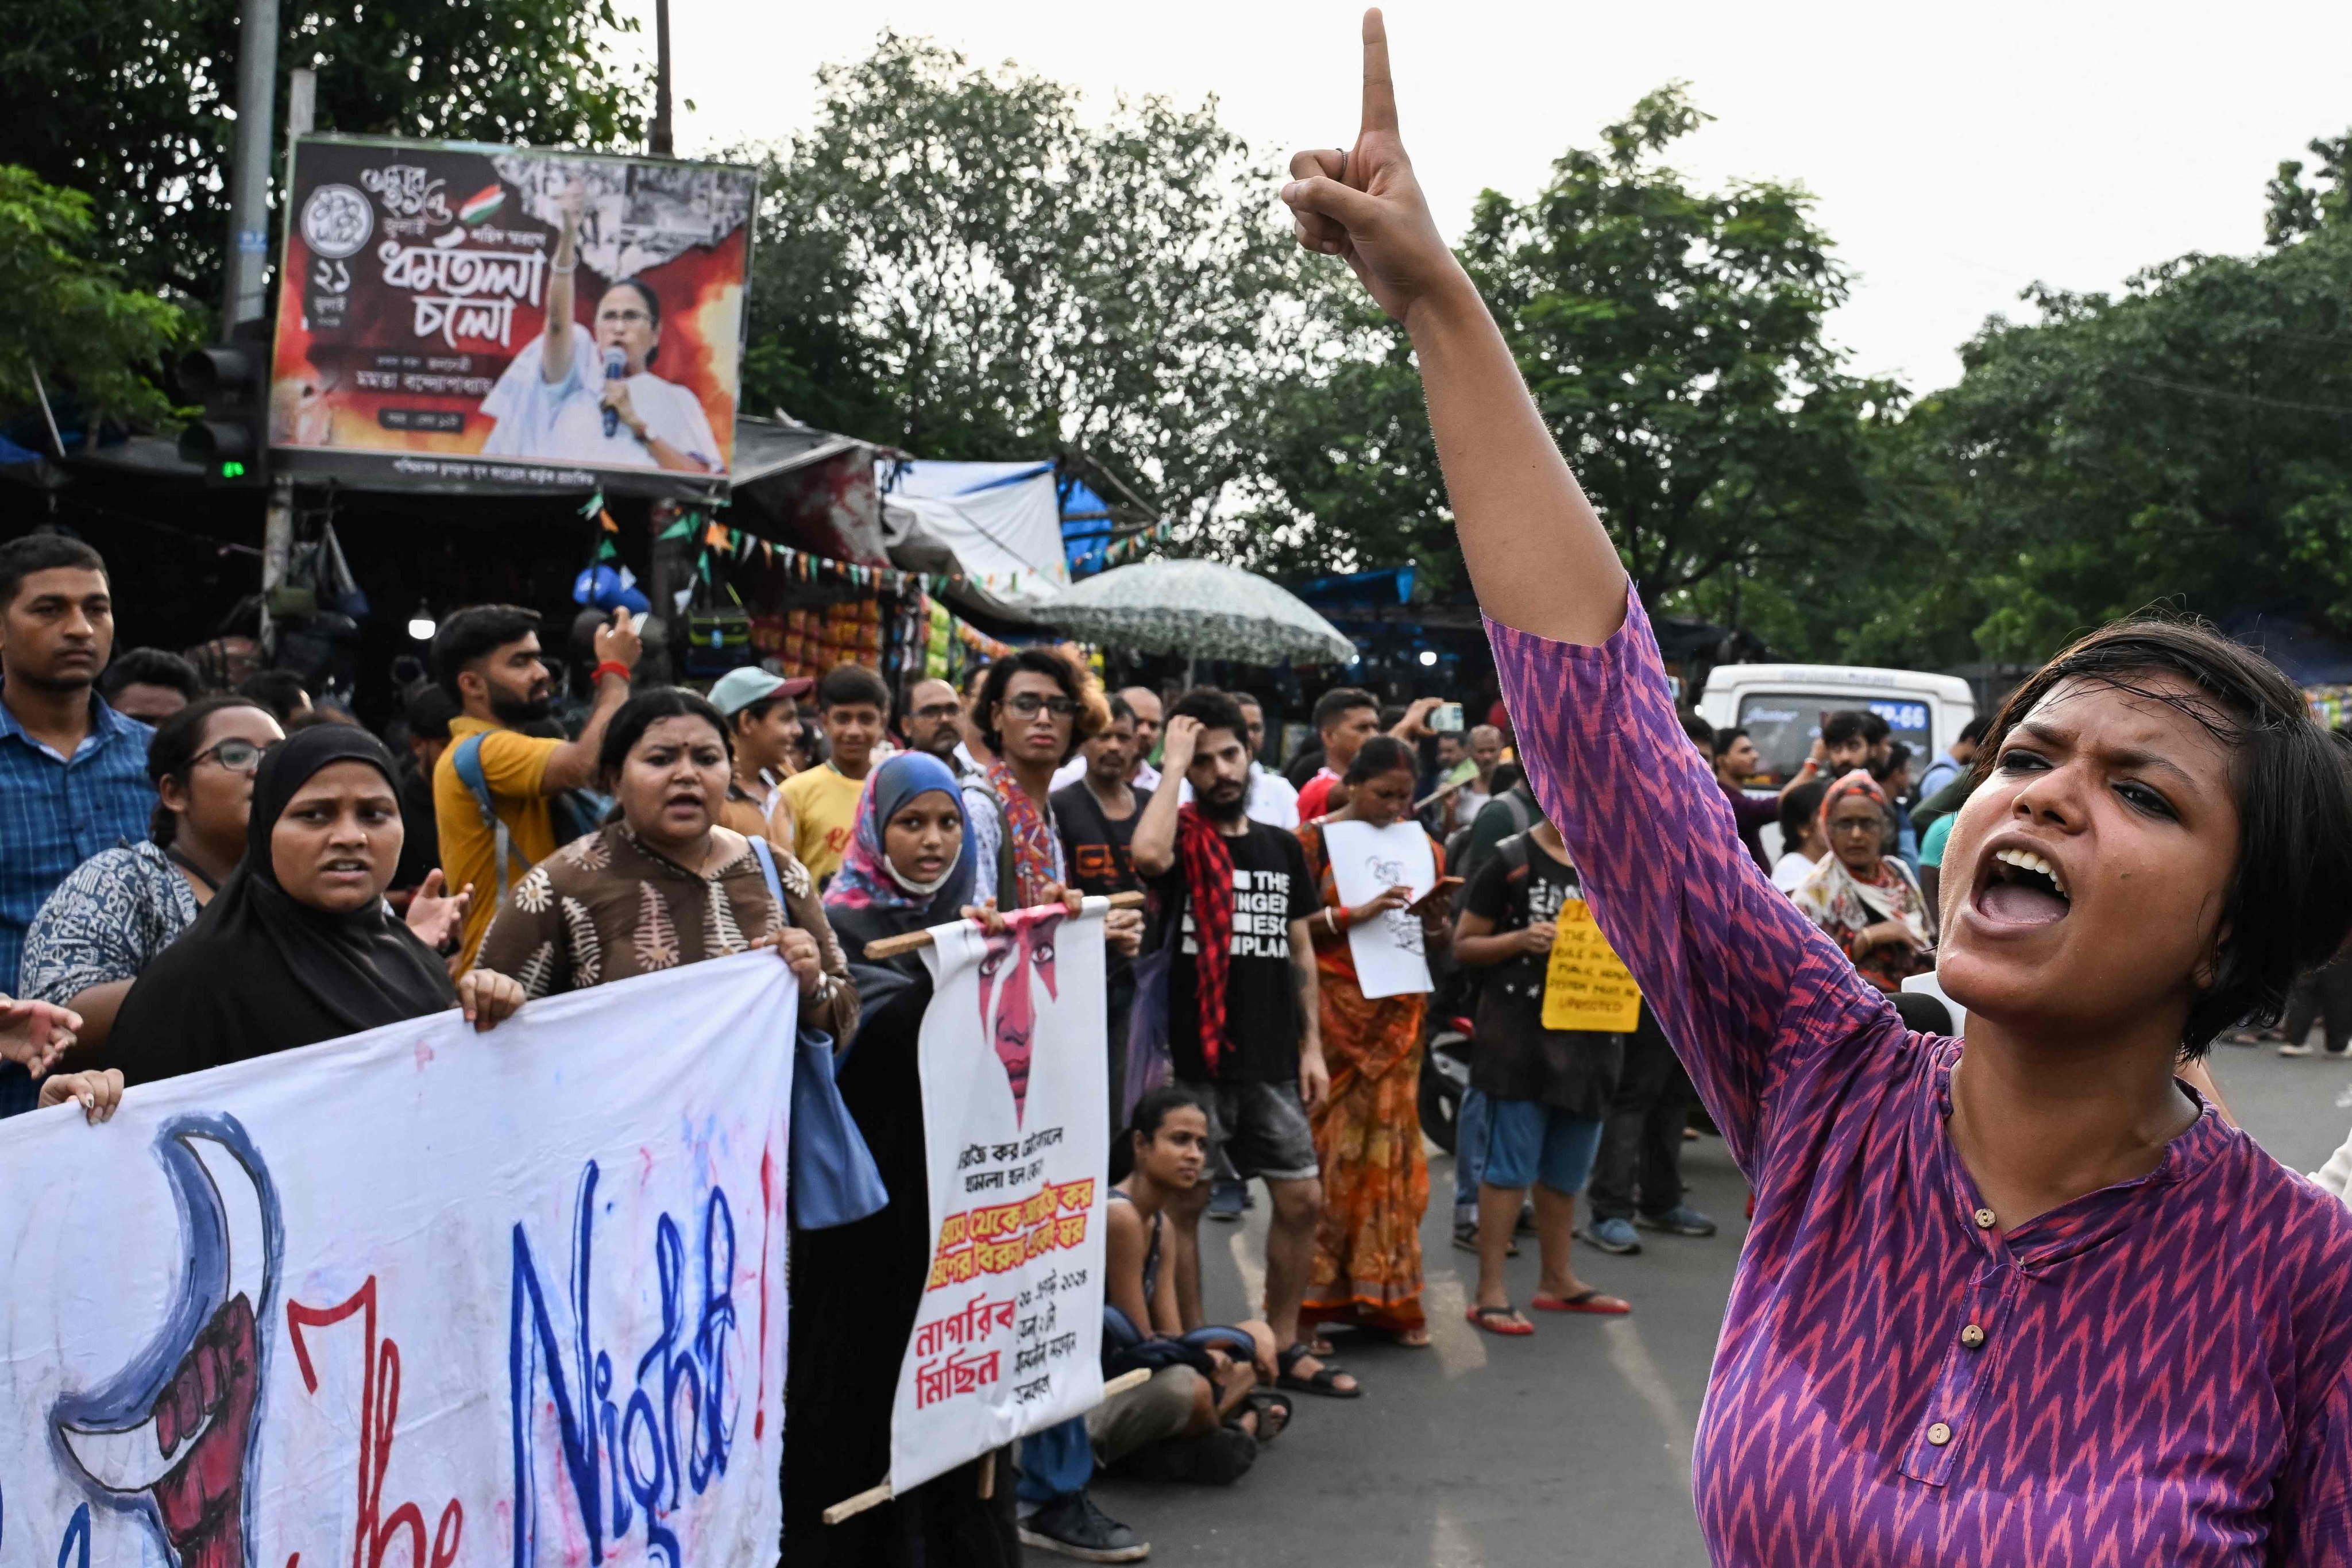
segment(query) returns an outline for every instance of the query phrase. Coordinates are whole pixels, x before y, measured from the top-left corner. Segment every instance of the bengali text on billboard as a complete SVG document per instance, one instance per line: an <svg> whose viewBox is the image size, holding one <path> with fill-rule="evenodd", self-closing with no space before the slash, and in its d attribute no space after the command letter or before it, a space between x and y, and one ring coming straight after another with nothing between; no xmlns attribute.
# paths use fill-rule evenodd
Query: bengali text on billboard
<svg viewBox="0 0 2352 1568"><path fill-rule="evenodd" d="M756 174L748 168L530 149L308 136L296 143L276 328L270 407L272 461L280 468L361 483L444 489L593 489L694 496L723 490L731 462Z"/></svg>

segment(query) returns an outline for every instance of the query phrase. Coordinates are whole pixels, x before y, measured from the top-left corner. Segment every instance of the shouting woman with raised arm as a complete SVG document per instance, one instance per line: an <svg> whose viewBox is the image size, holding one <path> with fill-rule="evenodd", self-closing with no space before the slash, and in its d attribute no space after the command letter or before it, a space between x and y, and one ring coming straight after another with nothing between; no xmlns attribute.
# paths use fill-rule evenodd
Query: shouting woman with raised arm
<svg viewBox="0 0 2352 1568"><path fill-rule="evenodd" d="M1308 247L1343 258L1413 341L1460 534L1532 783L1571 851L1601 926L1651 998L1757 1196L1694 1453L1699 1521L1717 1563L2352 1563L2352 1215L2231 1128L2175 1075L2240 1016L2274 1015L2295 973L2326 958L2352 925L2352 773L2274 668L2200 626L2160 621L2117 624L2083 639L2023 684L1994 725L1943 859L1940 983L1969 1014L1967 1042L1917 1035L1742 852L1721 793L1683 737L1640 599L1523 386L1508 347L1435 228L1400 142L1382 26L1365 19L1363 129L1351 150L1300 153L1284 193Z"/></svg>

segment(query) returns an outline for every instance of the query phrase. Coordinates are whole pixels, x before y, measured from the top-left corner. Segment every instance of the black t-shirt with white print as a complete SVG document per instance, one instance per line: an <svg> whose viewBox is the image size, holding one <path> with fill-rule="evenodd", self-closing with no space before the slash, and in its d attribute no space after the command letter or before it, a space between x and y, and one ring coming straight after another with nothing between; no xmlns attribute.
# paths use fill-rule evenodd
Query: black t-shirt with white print
<svg viewBox="0 0 2352 1568"><path fill-rule="evenodd" d="M1302 1032L1288 933L1289 921L1312 917L1321 903L1300 841L1293 835L1252 820L1244 836L1223 839L1234 865L1234 912L1226 1001L1225 1044L1216 1081L1283 1082L1296 1080ZM1199 1038L1195 927L1180 861L1153 884L1162 909L1182 908L1168 939L1177 943L1169 976L1169 1041L1175 1077L1196 1083L1211 1079Z"/></svg>
<svg viewBox="0 0 2352 1568"><path fill-rule="evenodd" d="M1472 1052L1472 1085L1494 1100L1536 1100L1582 1117L1605 1116L1623 1065L1623 1037L1613 1033L1547 1029L1540 1021L1549 963L1547 955L1519 954L1483 971L1475 1016L1475 1038ZM1494 934L1507 934L1557 919L1567 901L1582 897L1576 870L1536 843L1530 834L1511 837L1486 860L1465 893L1464 909L1494 922Z"/></svg>

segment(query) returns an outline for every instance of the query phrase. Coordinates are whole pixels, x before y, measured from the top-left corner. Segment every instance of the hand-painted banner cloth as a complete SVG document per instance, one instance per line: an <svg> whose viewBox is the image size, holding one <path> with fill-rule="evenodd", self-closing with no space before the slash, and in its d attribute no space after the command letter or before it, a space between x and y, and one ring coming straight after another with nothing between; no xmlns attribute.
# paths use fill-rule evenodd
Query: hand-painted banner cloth
<svg viewBox="0 0 2352 1568"><path fill-rule="evenodd" d="M9 1276L0 1322L0 1525L7 1559L89 1568L283 1568L287 1563L600 1564L609 1553L673 1565L772 1563L777 1552L786 1311L786 1151L798 988L771 953L713 962L537 1003L488 1034L474 1034L454 1012L131 1090L111 1121L92 1129L70 1105L0 1126L0 1247Z"/></svg>
<svg viewBox="0 0 2352 1568"><path fill-rule="evenodd" d="M935 928L927 957L936 985L921 1027L919 1052L934 1245L929 1279L903 1364L893 1415L891 1487L899 1493L1019 1436L1086 1412L1099 1403L1108 1080L1104 917L1108 900L1093 898L1076 920L1051 909L1008 915L1013 929L993 938L969 923Z"/></svg>

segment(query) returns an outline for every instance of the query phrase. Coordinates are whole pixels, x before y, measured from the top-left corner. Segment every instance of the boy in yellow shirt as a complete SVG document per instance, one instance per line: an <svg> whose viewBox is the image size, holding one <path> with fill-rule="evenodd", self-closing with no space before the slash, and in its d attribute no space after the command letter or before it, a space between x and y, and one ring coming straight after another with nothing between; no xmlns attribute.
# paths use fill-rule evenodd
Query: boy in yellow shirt
<svg viewBox="0 0 2352 1568"><path fill-rule="evenodd" d="M828 752L828 761L786 779L781 790L794 824L796 856L822 886L840 868L854 830L857 804L877 748L885 737L890 707L889 691L877 673L862 666L845 663L827 672L817 683L816 699Z"/></svg>

